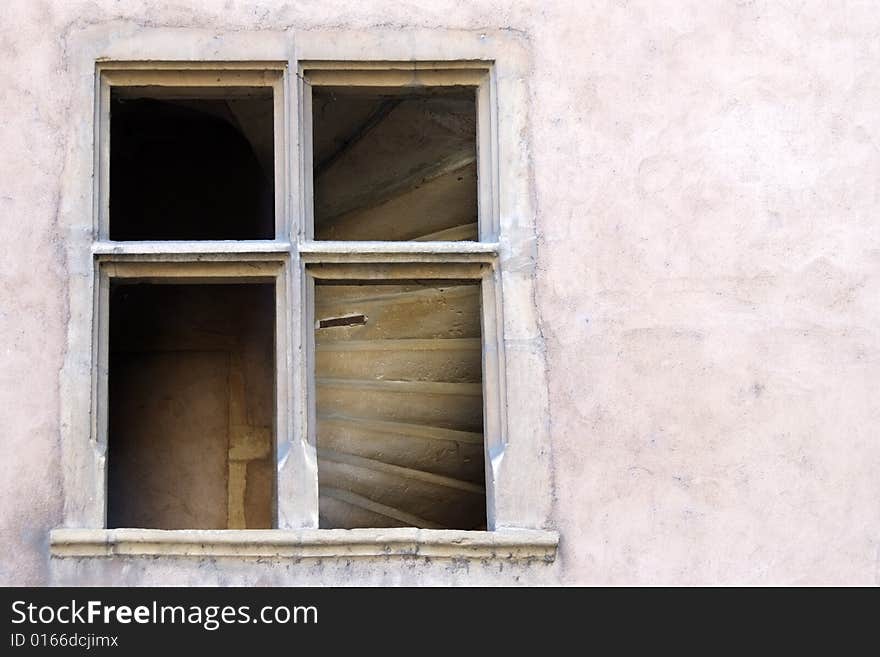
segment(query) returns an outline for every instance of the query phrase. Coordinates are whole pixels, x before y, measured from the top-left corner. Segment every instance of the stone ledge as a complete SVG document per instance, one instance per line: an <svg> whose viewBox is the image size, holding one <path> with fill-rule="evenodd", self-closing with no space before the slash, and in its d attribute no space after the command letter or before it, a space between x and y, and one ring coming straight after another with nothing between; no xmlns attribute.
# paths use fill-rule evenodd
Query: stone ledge
<svg viewBox="0 0 880 657"><path fill-rule="evenodd" d="M489 531L433 530L410 528L376 529L232 530L165 530L127 529L55 529L50 534L51 555L55 557L167 556L178 557L287 558L338 558L411 556L452 559L490 559L555 561L559 533L543 530L509 529Z"/></svg>

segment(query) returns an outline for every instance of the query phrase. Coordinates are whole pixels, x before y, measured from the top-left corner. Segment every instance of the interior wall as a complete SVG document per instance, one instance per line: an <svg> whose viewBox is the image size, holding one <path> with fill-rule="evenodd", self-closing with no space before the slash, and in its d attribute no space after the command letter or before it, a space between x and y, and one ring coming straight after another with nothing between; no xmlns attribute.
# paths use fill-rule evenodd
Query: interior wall
<svg viewBox="0 0 880 657"><path fill-rule="evenodd" d="M272 285L134 285L116 285L111 292L108 458L108 526L171 529L271 528L273 522L274 488L273 446L274 396L274 290Z"/></svg>

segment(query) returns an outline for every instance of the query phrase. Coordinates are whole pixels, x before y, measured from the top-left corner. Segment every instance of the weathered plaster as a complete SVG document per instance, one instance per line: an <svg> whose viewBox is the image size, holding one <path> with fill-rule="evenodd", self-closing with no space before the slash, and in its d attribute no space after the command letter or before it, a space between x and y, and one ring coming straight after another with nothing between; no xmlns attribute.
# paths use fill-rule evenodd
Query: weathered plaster
<svg viewBox="0 0 880 657"><path fill-rule="evenodd" d="M81 194L62 197L62 186L90 179L91 170L69 154L91 144L92 124L72 122L72 107L90 106L93 87L81 76L82 43L98 50L112 37L115 58L152 44L165 48L154 28L177 27L196 53L240 49L244 58L288 60L299 41L331 52L341 31L372 33L355 44L369 58L391 33L408 41L419 59L462 58L461 50L504 34L523 73L509 106L527 108L519 149L499 154L499 165L522 168L532 195L522 217L537 220L538 242L522 235L520 252L507 253L507 276L537 277L536 297L503 301L539 312L540 328L513 337L505 348L522 352L521 365L507 370L512 389L547 364L548 390L546 399L507 398L511 407L544 416L552 449L554 496L534 517L550 513L562 539L556 562L521 572L501 561L441 563L401 557L369 561L271 565L223 561L70 560L56 569L56 583L403 583L880 583L880 411L875 392L880 386L878 185L880 118L880 19L870 3L684 2L390 2L250 3L226 2L36 2L17 0L0 6L2 153L0 160L0 239L7 249L0 265L0 409L0 440L10 457L0 461L0 583L49 582L48 532L62 523L61 427L82 420L61 414L61 397L90 396L87 387L59 390L59 372L85 366L65 359L69 326L87 326L92 305L68 306L69 288L92 274L86 262L66 255L88 247L92 234L68 229L71 215L92 212L88 183ZM426 52L421 36L447 30L447 52Z"/></svg>

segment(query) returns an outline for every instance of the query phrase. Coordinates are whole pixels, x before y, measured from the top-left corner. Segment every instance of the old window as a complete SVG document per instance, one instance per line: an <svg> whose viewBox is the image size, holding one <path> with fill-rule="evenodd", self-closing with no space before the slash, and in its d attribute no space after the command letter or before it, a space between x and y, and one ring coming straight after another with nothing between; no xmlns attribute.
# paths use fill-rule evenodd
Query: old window
<svg viewBox="0 0 880 657"><path fill-rule="evenodd" d="M491 199L487 165L481 177L479 98L486 95L487 68L435 69L415 76L390 71L304 67L304 169L309 181L302 196L300 255L305 268L289 271L291 247L282 239L285 228L282 162L283 130L278 129L283 72L268 70L152 70L102 69L105 185L99 263L102 285L99 306L110 320L99 332L108 375L103 377L98 431L107 446L106 526L175 529L267 528L287 523L325 528L406 527L477 530L488 528L485 430L499 431L498 403L486 406L485 384L497 389L497 348L483 350L485 331L494 342L496 307L484 303L493 297L495 245L477 240L481 204ZM288 339L289 322L305 325L305 354L292 374L303 382L302 430L311 461L294 452L290 471L276 470L277 457L301 443L295 429L283 432L287 370L281 344ZM293 302L282 292L290 275L303 295Z"/></svg>
<svg viewBox="0 0 880 657"><path fill-rule="evenodd" d="M349 242L348 259L343 248L333 280L321 278L319 267L308 270L315 277L316 429L321 527L414 526L436 528L485 529L486 523L480 291L479 280L444 280L437 277L431 245L412 251L406 275L387 263L388 273L363 281L343 264L361 258L360 241L419 241L427 243L477 239L477 85L455 84L469 80L452 76L445 85L415 82L386 86L388 74L304 70L311 98L313 209L315 239ZM439 267L455 275L455 266L439 257Z"/></svg>
<svg viewBox="0 0 880 657"><path fill-rule="evenodd" d="M482 289L493 287L494 244L479 241L480 197L488 205L492 195L488 177L480 187L479 137L489 126L486 106L481 123L479 97L487 94L488 70L477 67L454 70L435 68L421 72L303 64L305 117L306 167L311 188L306 203L307 229L315 238L303 245L308 295L313 304L316 414L314 425L319 489L319 527L333 528L414 526L447 529L484 529L488 526L486 486L485 428L498 426L497 407L484 404L484 379L498 380L494 362L484 363L483 334L486 326L492 344L495 308L484 304ZM491 213L485 214L483 235L491 236ZM489 176L487 152L482 174Z"/></svg>
<svg viewBox="0 0 880 657"><path fill-rule="evenodd" d="M272 253L283 222L283 177L275 155L282 140L283 76L281 68L174 71L108 67L101 70L102 185L100 233L104 238L96 246L100 279L99 311L108 320L99 326L98 437L106 447L106 526L169 529L272 528L275 524L275 437L278 426L277 411L287 406L277 395L277 377L286 375L276 357L289 329L277 326L276 310L284 310L283 255L272 259L253 253Z"/></svg>
<svg viewBox="0 0 880 657"><path fill-rule="evenodd" d="M416 540L420 554L543 557L555 551L555 535L545 532L549 495L542 356L532 300L533 239L526 172L520 154L523 134L521 58L501 73L483 54L457 61L415 61L412 54L379 62L317 58L271 62L160 62L153 56L130 62L101 61L96 68L94 239L86 259L71 245L77 277L71 284L72 341L64 374L65 526L98 529L59 529L52 538L55 555L131 554L366 555L407 554ZM272 536L148 531L152 529L272 529ZM300 52L326 53L333 43L300 34ZM499 84L511 103L502 124L494 98ZM80 364L90 363L91 390L84 393ZM412 533L409 528L467 530L463 533ZM92 326L92 340L84 340L80 320Z"/></svg>

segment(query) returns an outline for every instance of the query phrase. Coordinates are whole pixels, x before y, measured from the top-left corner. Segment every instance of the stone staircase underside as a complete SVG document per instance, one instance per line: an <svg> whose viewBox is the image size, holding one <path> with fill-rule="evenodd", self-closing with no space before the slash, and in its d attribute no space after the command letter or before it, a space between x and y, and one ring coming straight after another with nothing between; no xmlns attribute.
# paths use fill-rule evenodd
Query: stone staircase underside
<svg viewBox="0 0 880 657"><path fill-rule="evenodd" d="M392 284L319 284L316 290L316 350L317 427L321 527L329 528L417 526L427 528L477 529L485 527L485 506L479 285L460 282L396 281ZM363 94L317 87L314 91L315 238L339 240L469 240L477 237L475 109L473 91L456 90L440 95Z"/></svg>

